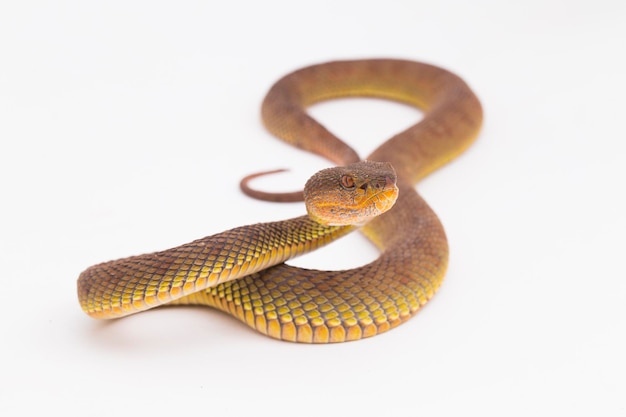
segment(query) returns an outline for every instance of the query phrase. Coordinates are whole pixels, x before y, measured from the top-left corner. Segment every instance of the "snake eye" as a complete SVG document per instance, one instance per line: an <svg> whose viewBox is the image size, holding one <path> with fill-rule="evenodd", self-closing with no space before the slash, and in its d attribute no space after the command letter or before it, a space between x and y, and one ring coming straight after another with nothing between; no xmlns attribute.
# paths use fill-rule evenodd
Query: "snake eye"
<svg viewBox="0 0 626 417"><path fill-rule="evenodd" d="M341 178L340 182L343 188L350 190L355 188L355 182L353 177L349 175L343 175Z"/></svg>

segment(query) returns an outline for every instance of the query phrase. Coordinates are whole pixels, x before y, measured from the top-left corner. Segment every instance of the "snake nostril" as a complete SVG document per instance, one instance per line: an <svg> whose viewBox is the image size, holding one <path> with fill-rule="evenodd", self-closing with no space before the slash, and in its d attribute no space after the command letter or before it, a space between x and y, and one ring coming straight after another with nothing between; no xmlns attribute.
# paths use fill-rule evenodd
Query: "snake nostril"
<svg viewBox="0 0 626 417"><path fill-rule="evenodd" d="M389 189L395 187L395 181L391 178L388 176L386 176L385 179L385 183L384 187L385 189Z"/></svg>

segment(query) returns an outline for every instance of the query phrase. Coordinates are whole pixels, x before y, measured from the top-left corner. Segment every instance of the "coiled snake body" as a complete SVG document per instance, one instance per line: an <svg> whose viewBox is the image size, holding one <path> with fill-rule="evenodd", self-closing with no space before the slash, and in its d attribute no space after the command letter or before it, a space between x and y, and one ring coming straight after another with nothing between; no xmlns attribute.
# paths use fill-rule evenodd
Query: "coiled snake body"
<svg viewBox="0 0 626 417"><path fill-rule="evenodd" d="M466 84L456 75L435 66L405 60L376 59L370 60L330 62L298 70L281 79L271 88L262 105L262 117L267 128L278 137L298 147L323 156L340 165L354 164L361 160L355 151L306 114L305 107L318 101L347 96L368 96L400 101L420 108L425 114L421 121L383 143L366 160L388 162L395 168L399 193L394 208L366 223L361 230L382 251L378 259L362 267L340 271L320 271L293 267L282 263L294 256L314 249L355 229L349 225L324 225L306 215L289 220L245 226L201 239L169 250L112 261L90 267L78 278L78 298L84 311L94 318L116 318L165 304L208 305L227 312L263 334L287 341L321 343L355 340L379 334L409 319L434 295L443 280L448 260L448 248L445 233L436 215L414 189L416 182L466 149L476 137L482 121L482 110L478 100ZM383 192L391 195L390 187L382 185ZM357 188L351 177L347 188ZM385 172L387 184L391 181Z"/></svg>

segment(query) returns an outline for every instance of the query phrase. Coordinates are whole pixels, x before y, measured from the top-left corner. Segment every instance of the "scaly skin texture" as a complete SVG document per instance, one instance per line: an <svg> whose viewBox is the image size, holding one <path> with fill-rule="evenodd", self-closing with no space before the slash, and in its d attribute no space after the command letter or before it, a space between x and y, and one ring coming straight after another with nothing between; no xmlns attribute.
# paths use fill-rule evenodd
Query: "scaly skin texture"
<svg viewBox="0 0 626 417"><path fill-rule="evenodd" d="M162 252L117 260L90 267L79 276L78 294L82 309L95 318L115 318L164 304L207 305L225 311L262 333L282 340L312 343L340 342L360 339L381 333L409 319L430 299L441 285L448 262L448 246L443 228L437 217L413 188L416 182L466 149L476 137L482 121L482 109L476 97L460 78L440 68L411 61L379 59L334 62L308 67L287 75L271 88L263 103L262 114L266 127L278 137L293 145L323 156L343 166L360 160L355 151L306 114L305 107L319 101L344 96L368 96L400 101L419 107L425 114L423 120L385 142L366 159L391 163L396 170L399 196L393 208L366 224L362 230L381 250L380 258L368 265L344 271L319 271L292 267L281 263L294 256L316 248L351 231L353 226L324 226L305 216L285 221L241 227Z"/></svg>

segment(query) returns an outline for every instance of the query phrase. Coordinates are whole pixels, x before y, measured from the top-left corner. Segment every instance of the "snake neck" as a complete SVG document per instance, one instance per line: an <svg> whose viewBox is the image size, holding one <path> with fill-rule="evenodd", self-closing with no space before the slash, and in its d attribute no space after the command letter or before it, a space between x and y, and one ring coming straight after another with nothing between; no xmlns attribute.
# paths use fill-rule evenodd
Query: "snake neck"
<svg viewBox="0 0 626 417"><path fill-rule="evenodd" d="M399 179L397 184L399 189L399 196L394 206L387 212L375 218L360 229L376 246L382 252L393 250L405 251L408 244L407 237L413 236L417 239L425 240L432 236L446 236L442 224L434 212L415 190L413 185L408 181Z"/></svg>

